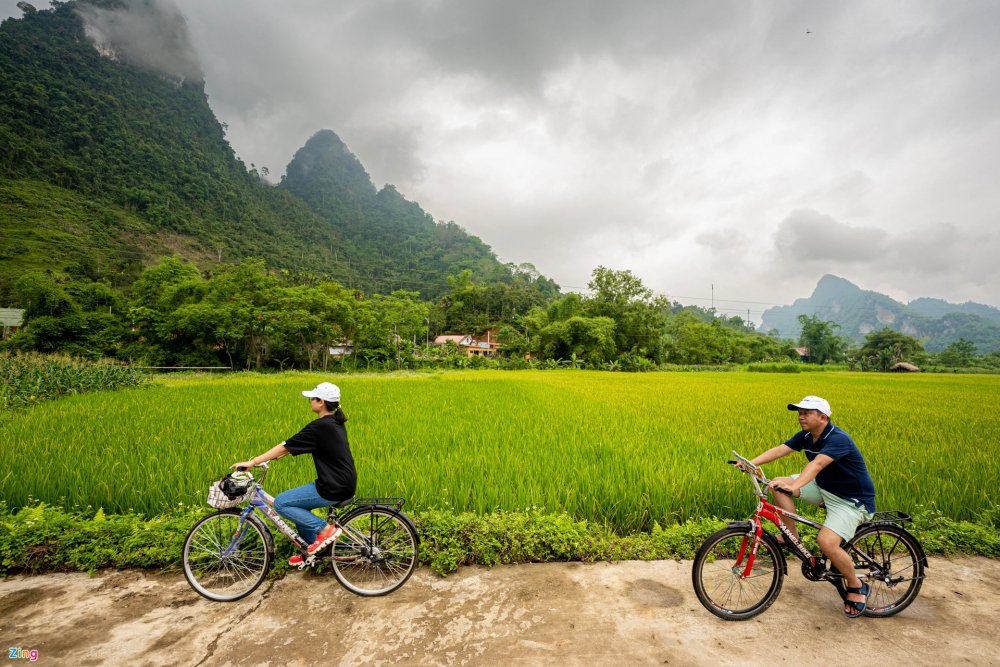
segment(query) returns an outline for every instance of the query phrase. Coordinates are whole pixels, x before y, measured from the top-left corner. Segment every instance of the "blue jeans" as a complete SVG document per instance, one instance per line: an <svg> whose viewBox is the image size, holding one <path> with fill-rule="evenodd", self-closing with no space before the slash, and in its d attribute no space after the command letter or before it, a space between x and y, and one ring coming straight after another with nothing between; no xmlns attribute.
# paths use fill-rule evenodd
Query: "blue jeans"
<svg viewBox="0 0 1000 667"><path fill-rule="evenodd" d="M309 544L314 542L318 534L327 524L325 520L314 514L309 510L332 505L334 501L329 501L318 494L314 482L291 489L281 493L274 498L274 509L283 517L294 523L300 536Z"/></svg>

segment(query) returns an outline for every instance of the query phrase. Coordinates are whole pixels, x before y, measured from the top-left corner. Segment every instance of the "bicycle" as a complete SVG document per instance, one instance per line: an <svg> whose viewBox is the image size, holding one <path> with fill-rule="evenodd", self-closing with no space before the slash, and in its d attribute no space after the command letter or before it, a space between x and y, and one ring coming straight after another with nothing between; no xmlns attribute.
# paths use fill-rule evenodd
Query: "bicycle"
<svg viewBox="0 0 1000 667"><path fill-rule="evenodd" d="M733 451L735 459L727 462L751 475L758 499L757 508L751 520L728 522L727 527L708 537L697 553L693 564L692 579L697 598L708 611L725 620L746 620L764 612L777 598L787 572L787 563L776 537L763 529L764 520L772 522L784 537L786 549L802 562L801 572L809 581L826 581L834 585L842 599L846 599L844 578L835 568L828 566L825 556L815 557L800 540L796 539L780 518L787 517L799 523L818 529L822 527L820 523L784 510L768 502L765 490L770 481L764 475L762 469ZM852 556L856 575L871 586L864 615L871 617L887 617L899 613L914 601L922 585L927 561L920 543L902 524L913 520L908 514L894 510L875 513L873 519L860 525L852 539L840 545ZM791 493L779 487L780 492Z"/></svg>
<svg viewBox="0 0 1000 667"><path fill-rule="evenodd" d="M247 596L261 585L273 564L275 554L273 534L266 523L271 523L297 547L303 558L298 570L329 563L339 583L352 593L362 596L386 595L400 588L414 572L418 561L419 535L412 520L402 511L403 498L353 498L330 505L326 519L344 530L333 544L318 553L308 554L306 541L273 508L273 497L262 488L268 469L268 461L257 465L264 470L257 479L248 471L241 470L212 485L207 503L219 510L195 522L185 539L182 558L185 577L195 591L212 601L235 601Z"/></svg>

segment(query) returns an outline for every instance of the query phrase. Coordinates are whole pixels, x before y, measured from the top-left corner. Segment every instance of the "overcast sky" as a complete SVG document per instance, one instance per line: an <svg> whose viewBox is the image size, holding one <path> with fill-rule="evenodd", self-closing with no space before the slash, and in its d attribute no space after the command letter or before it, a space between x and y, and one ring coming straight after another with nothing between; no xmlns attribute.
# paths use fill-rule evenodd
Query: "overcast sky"
<svg viewBox="0 0 1000 667"><path fill-rule="evenodd" d="M1000 3L990 1L754 2L400 0L390 1L157 0L163 11L184 16L212 106L238 156L279 178L295 151L318 129L333 129L360 159L378 187L389 182L439 220L452 220L487 242L504 262L531 262L567 290L583 290L597 265L631 270L656 292L686 303L710 304L721 310L759 321L761 309L809 295L822 274L831 273L904 301L923 296L1000 305ZM12 1L0 0L2 15L19 15Z"/></svg>

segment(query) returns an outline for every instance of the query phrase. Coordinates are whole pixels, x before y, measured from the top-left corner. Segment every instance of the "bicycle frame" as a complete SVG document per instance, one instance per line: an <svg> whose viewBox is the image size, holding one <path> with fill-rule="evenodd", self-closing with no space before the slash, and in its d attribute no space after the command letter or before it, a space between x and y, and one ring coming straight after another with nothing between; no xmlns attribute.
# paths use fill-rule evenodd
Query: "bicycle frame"
<svg viewBox="0 0 1000 667"><path fill-rule="evenodd" d="M762 470L734 451L733 454L742 465L743 469L750 474L758 500L757 508L750 522L754 529L754 540L742 576L749 576L753 568L763 531L763 520L767 520L774 524L785 538L787 544L793 546L792 553L815 572L820 563L825 565L825 561L819 561L791 531L783 521L783 517L819 530L823 527L821 523L795 513L783 509L767 501L767 495L765 489L771 481L764 476ZM878 568L878 564L865 554L851 545L847 545L850 552L871 566ZM844 577L835 569L825 569L822 577L834 583ZM744 544L737 558L737 566L742 563L748 545ZM860 580L870 578L866 573L856 573Z"/></svg>
<svg viewBox="0 0 1000 667"><path fill-rule="evenodd" d="M255 513L273 525L298 548L304 559L303 566L312 565L316 563L316 554L309 554L307 550L309 545L300 537L296 529L287 522L274 508L274 497L263 490L263 482L269 469L266 462L259 465L264 471L259 478L253 480L254 492L249 504L241 513L240 526L228 547L224 550L223 555L227 556L239 546L245 534L245 526L249 516ZM371 507L383 505L393 507L398 510L402 504L402 498L362 498L354 500L344 507ZM370 547L366 537L350 527L340 523L337 508L330 506L327 517L357 543ZM347 556L339 556L333 555L332 558L341 561L348 561L356 559L357 555Z"/></svg>

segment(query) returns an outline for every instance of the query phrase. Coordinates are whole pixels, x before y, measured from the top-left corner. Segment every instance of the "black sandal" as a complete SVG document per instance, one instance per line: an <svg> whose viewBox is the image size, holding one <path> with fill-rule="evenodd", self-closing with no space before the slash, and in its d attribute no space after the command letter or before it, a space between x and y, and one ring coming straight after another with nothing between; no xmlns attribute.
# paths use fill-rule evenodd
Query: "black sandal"
<svg viewBox="0 0 1000 667"><path fill-rule="evenodd" d="M861 616L867 608L867 600L870 590L870 586L863 581L861 587L845 587L845 594L843 598L845 605L851 607L851 610L844 609L844 614L850 618L856 618ZM859 594L865 596L865 600L860 602L847 599L846 594Z"/></svg>

